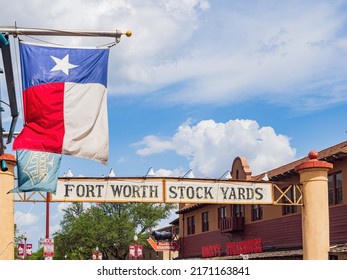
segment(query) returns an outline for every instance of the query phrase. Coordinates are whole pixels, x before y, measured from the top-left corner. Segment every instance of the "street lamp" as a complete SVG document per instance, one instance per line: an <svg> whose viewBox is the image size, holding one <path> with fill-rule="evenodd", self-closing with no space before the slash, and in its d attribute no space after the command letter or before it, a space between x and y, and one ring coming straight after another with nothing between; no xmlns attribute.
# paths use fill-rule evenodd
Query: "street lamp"
<svg viewBox="0 0 347 280"><path fill-rule="evenodd" d="M129 260L130 258L134 259L141 258L143 257L142 250L142 245L139 245L138 242L138 237L135 232L135 236L133 238L135 242L134 243L136 244L132 244L132 242L129 246Z"/></svg>
<svg viewBox="0 0 347 280"><path fill-rule="evenodd" d="M134 239L135 243L135 250L134 255L136 259L138 256L138 242L137 244L138 240L138 237L135 233Z"/></svg>
<svg viewBox="0 0 347 280"><path fill-rule="evenodd" d="M25 260L27 256L27 235L25 232L23 236L24 240L24 254L23 252L24 260Z"/></svg>

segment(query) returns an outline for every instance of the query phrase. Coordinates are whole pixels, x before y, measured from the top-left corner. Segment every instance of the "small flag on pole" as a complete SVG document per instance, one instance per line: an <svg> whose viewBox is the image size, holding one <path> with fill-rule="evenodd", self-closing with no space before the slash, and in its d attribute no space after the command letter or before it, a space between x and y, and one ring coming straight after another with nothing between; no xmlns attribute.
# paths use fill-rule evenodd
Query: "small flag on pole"
<svg viewBox="0 0 347 280"><path fill-rule="evenodd" d="M37 45L20 42L20 52L25 123L24 128L14 141L13 150L29 150L63 154L95 160L107 165L109 148L108 139L107 90L107 69L109 48L68 48Z"/></svg>
<svg viewBox="0 0 347 280"><path fill-rule="evenodd" d="M18 150L17 153L18 183L18 187L9 191L12 193L39 191L50 192L55 194L57 185L59 168L60 168L61 159L62 155L60 154L42 152L25 150Z"/></svg>

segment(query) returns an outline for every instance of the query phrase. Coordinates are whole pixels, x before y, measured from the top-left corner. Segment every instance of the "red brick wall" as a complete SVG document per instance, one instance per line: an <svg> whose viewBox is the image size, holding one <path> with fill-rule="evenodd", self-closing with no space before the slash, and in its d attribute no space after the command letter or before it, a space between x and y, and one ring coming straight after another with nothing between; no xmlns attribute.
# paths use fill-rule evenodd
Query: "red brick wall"
<svg viewBox="0 0 347 280"><path fill-rule="evenodd" d="M302 237L301 214L293 214L275 219L250 223L245 225L245 229L241 234L235 233L231 235L221 235L220 230L207 232L205 233L192 235L180 238L181 247L179 256L180 258L197 257L201 257L201 247L216 244L220 244L222 253L225 252L226 244L233 241L250 240L258 238L262 238L263 250L268 250L278 248L302 247ZM347 205L342 205L340 206L334 206L330 208L330 238L331 244L342 243L347 243Z"/></svg>
<svg viewBox="0 0 347 280"><path fill-rule="evenodd" d="M347 243L347 205L340 205L336 206L330 207L330 234L331 244L343 243Z"/></svg>

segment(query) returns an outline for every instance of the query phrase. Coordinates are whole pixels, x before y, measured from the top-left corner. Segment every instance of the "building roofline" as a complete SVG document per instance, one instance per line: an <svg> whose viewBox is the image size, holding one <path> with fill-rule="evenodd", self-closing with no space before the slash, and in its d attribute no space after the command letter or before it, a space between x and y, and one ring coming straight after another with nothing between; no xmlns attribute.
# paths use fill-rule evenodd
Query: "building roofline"
<svg viewBox="0 0 347 280"><path fill-rule="evenodd" d="M258 181L262 179L266 172L270 180L276 180L285 177L289 175L296 174L295 167L309 160L308 156L302 158L284 165L279 167L257 175L253 176L252 175L252 179ZM318 152L318 160L323 160L332 163L337 160L347 157L347 141L345 141L340 143L322 150Z"/></svg>
<svg viewBox="0 0 347 280"><path fill-rule="evenodd" d="M251 177L251 181L261 181L265 174L267 174L270 180L279 180L284 177L291 175L296 174L295 167L309 160L308 156L302 158L289 163L279 167L257 175ZM332 163L337 160L341 160L343 158L347 157L347 141L345 141L340 143L322 150L318 152L318 160L323 160ZM175 212L178 214L185 214L192 211L203 207L208 204L188 204L181 209Z"/></svg>

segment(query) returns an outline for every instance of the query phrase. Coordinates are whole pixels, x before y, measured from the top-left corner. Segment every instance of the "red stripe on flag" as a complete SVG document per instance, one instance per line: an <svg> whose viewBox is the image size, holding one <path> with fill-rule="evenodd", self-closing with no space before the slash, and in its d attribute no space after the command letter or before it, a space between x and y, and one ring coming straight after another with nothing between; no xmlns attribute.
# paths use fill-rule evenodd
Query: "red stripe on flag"
<svg viewBox="0 0 347 280"><path fill-rule="evenodd" d="M62 153L62 145L65 132L64 123L64 83L52 83L50 84L45 84L32 87L23 91L23 96L25 120L25 125L21 133L15 140L13 146L13 150L23 149L58 153Z"/></svg>

